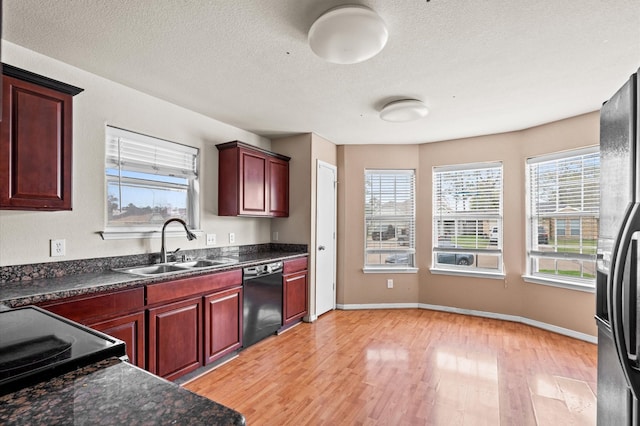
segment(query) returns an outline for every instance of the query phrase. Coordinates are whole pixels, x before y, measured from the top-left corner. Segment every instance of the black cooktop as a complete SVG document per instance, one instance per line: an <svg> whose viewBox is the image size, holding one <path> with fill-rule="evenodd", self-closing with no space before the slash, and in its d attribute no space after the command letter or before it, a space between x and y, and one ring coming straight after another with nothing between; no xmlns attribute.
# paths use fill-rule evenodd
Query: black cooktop
<svg viewBox="0 0 640 426"><path fill-rule="evenodd" d="M124 342L37 307L29 306L0 312L0 396L30 385L56 376L72 370L113 356L122 357L126 355Z"/></svg>

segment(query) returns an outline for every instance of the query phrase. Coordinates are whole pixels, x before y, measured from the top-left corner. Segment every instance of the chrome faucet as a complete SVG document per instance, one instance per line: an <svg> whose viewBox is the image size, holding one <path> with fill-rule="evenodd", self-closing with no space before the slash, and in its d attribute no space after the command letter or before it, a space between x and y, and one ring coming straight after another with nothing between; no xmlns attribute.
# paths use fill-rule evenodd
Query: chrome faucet
<svg viewBox="0 0 640 426"><path fill-rule="evenodd" d="M165 241L165 229L169 223L174 222L179 222L183 226L185 230L187 235L187 239L190 241L196 239L196 235L189 230L186 223L182 219L176 218L172 218L167 220L164 224L162 228L162 233L161 240L162 238L160 257L160 263L167 263L167 255Z"/></svg>

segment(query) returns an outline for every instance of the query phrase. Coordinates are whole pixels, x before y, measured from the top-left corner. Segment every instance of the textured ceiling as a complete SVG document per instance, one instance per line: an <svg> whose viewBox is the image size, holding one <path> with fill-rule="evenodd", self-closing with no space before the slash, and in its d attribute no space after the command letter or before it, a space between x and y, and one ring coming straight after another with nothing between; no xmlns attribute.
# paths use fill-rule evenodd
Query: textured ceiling
<svg viewBox="0 0 640 426"><path fill-rule="evenodd" d="M516 0L382 0L354 1L376 10L387 23L390 38L382 53L365 62L351 65L330 64L315 56L307 44L307 31L315 19L328 9L350 1L289 0L3 0L3 39L222 121L267 137L313 132L337 144L394 143L420 143L516 130L596 110L640 65L640 8L637 0L528 1ZM390 123L380 120L377 113L386 102L406 97L423 100L431 111L426 118L410 123Z"/></svg>

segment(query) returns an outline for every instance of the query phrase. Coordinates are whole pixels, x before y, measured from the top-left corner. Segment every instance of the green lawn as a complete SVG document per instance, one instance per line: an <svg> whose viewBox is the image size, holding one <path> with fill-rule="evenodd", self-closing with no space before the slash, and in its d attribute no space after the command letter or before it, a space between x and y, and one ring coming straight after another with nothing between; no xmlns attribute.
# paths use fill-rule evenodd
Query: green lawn
<svg viewBox="0 0 640 426"><path fill-rule="evenodd" d="M476 236L458 236L455 241L459 247L464 248L486 248L489 244L489 238L478 237L476 241ZM477 246L475 245L477 240Z"/></svg>
<svg viewBox="0 0 640 426"><path fill-rule="evenodd" d="M561 239L558 239L557 246L557 252L566 253L580 253L580 242L578 239L565 238ZM596 254L597 246L597 240L593 239L588 240L586 239L582 241L582 254ZM554 240L549 240L550 245L554 245Z"/></svg>
<svg viewBox="0 0 640 426"><path fill-rule="evenodd" d="M553 270L542 269L538 272L542 273L554 275L559 275L572 277L583 278L595 278L595 276L591 274L585 273L581 275L579 271L567 270L561 270L557 271Z"/></svg>
<svg viewBox="0 0 640 426"><path fill-rule="evenodd" d="M593 239L586 239L582 241L582 247L580 247L580 240L569 237L567 238L559 238L557 242L553 240L549 240L549 244L540 245L543 246L552 247L557 246L557 252L562 253L580 253L580 248L582 248L582 254L596 254L597 244L597 240ZM463 235L451 240L456 243L458 247L471 249L478 248L486 248L490 247L489 238Z"/></svg>

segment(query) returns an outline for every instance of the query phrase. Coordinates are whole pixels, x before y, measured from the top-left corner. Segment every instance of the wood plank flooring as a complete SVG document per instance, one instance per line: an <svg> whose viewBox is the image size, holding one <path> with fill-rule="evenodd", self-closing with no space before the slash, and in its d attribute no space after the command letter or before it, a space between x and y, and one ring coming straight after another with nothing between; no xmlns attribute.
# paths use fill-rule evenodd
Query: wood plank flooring
<svg viewBox="0 0 640 426"><path fill-rule="evenodd" d="M312 324L301 324L281 335L271 337L241 352L237 358L188 383L184 387L235 409L245 415L248 425L535 425L595 425L595 405L597 349L595 345L517 323L425 310L395 310L331 311Z"/></svg>

